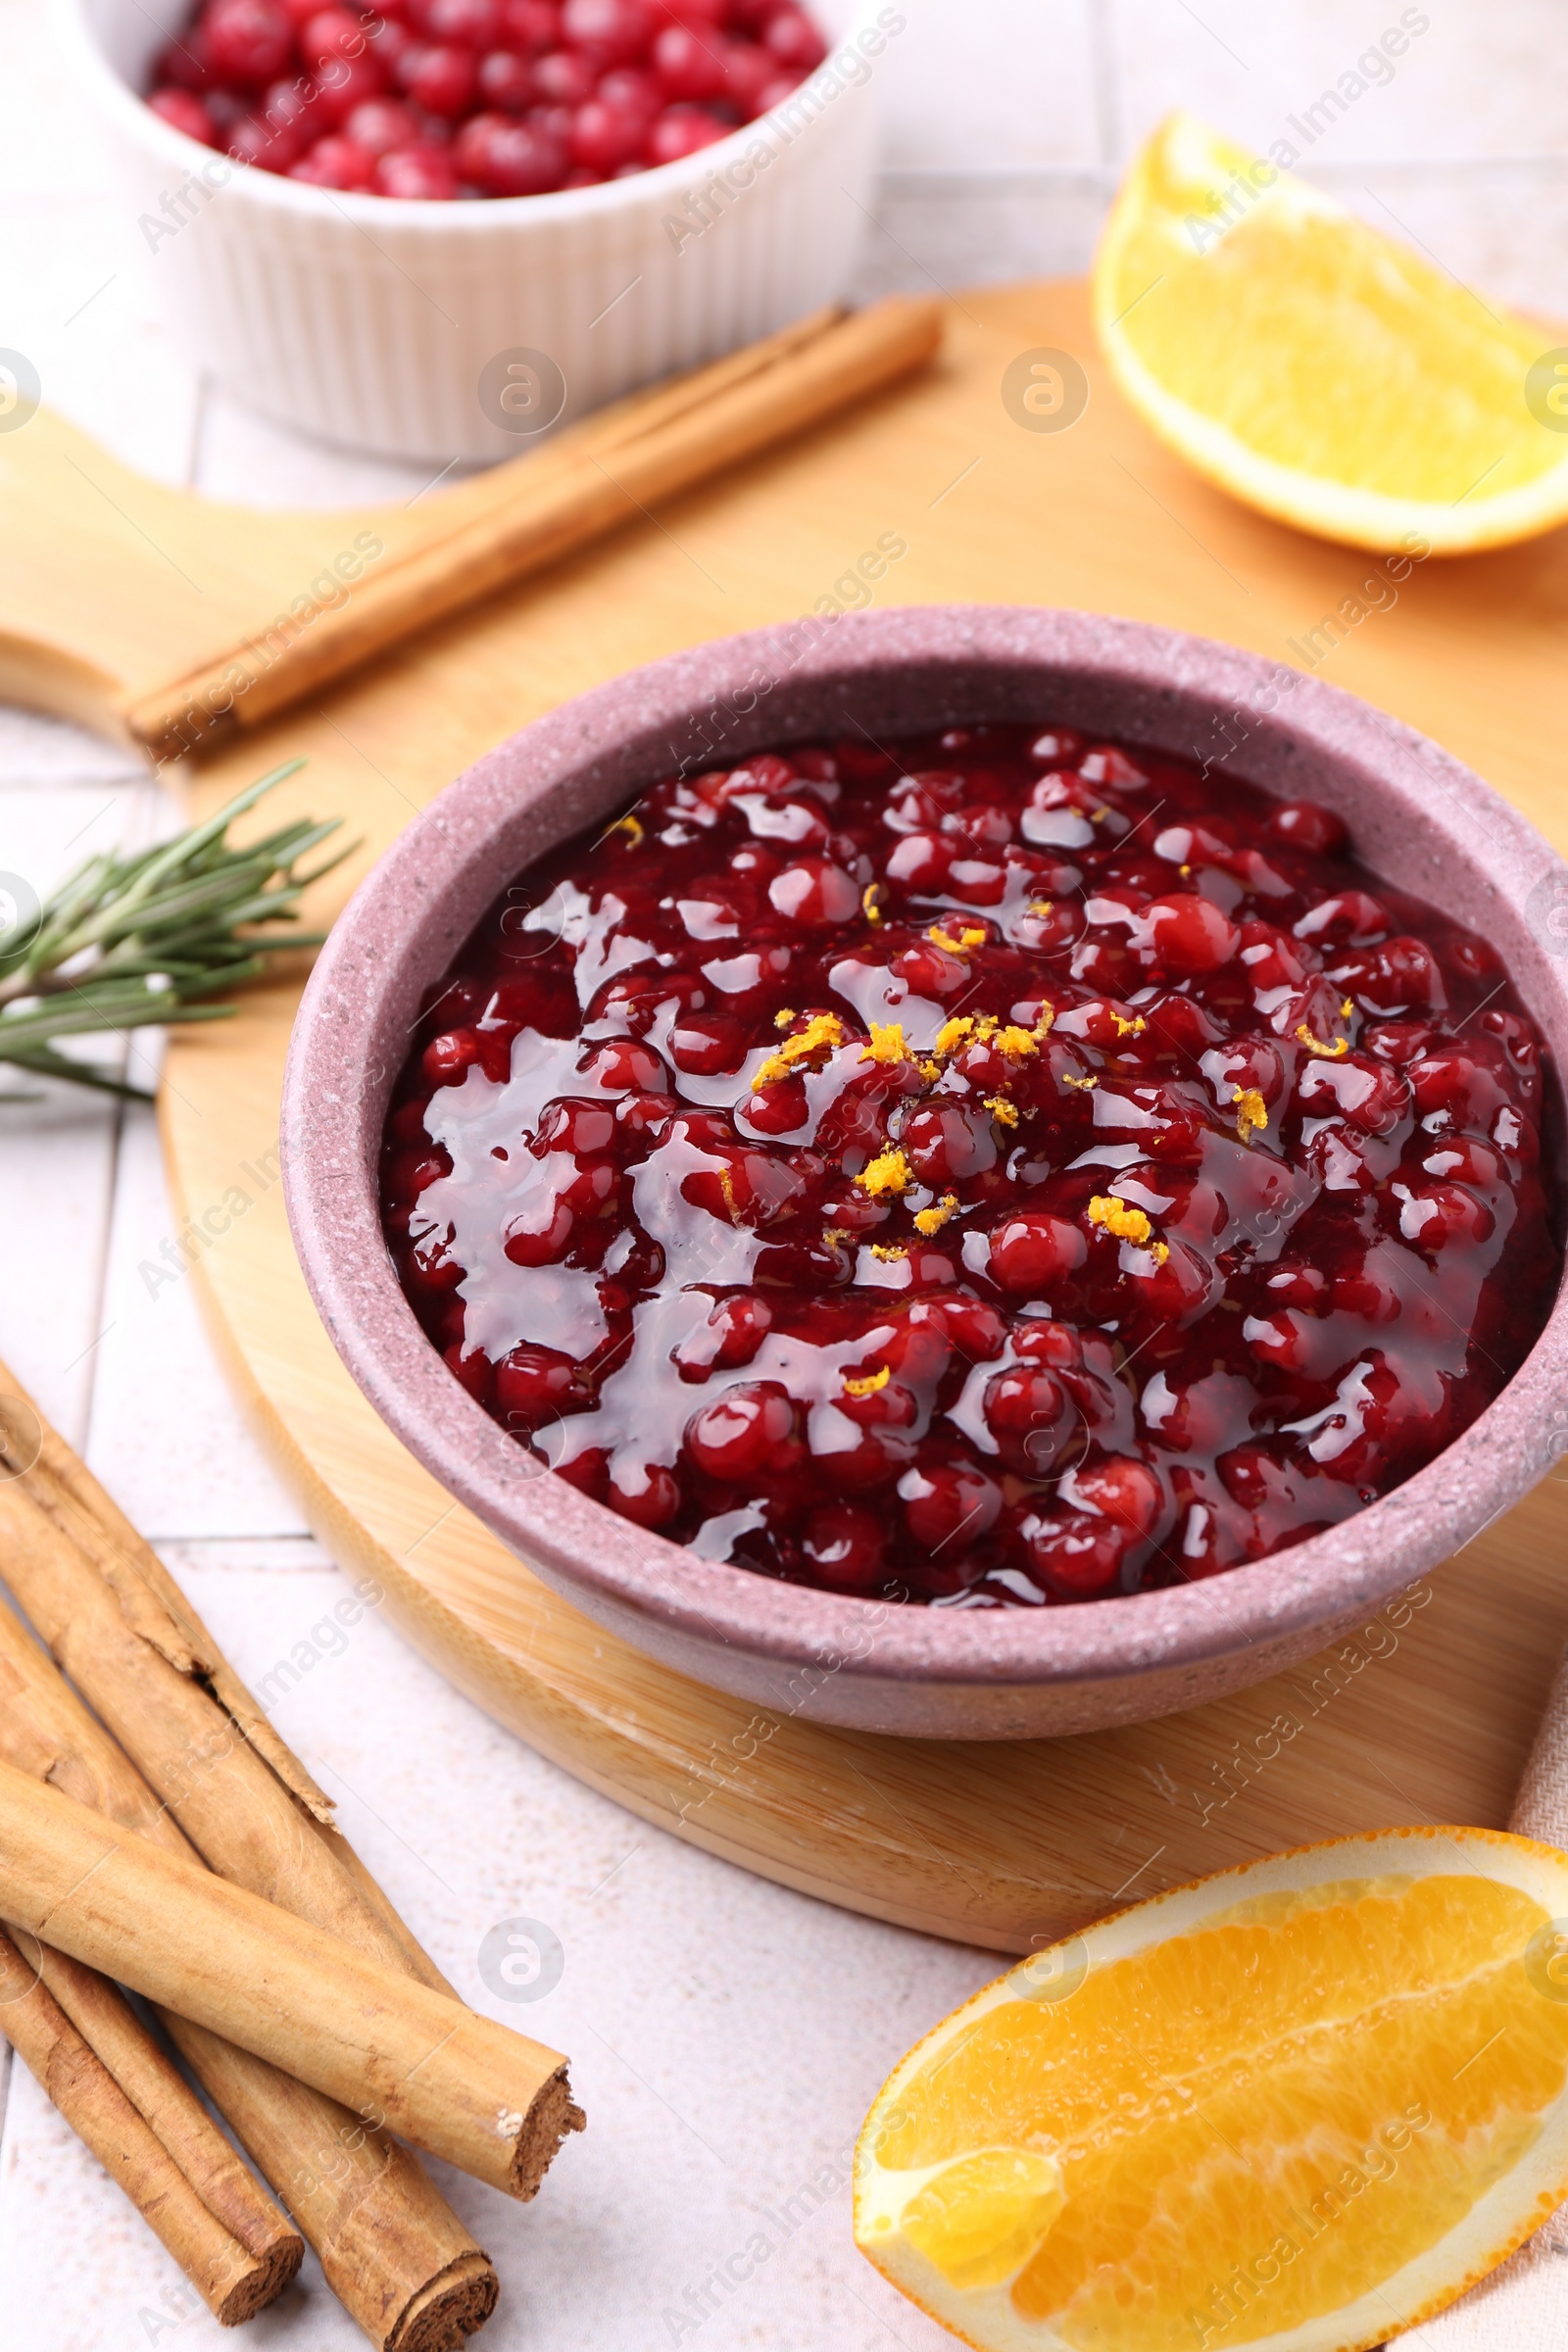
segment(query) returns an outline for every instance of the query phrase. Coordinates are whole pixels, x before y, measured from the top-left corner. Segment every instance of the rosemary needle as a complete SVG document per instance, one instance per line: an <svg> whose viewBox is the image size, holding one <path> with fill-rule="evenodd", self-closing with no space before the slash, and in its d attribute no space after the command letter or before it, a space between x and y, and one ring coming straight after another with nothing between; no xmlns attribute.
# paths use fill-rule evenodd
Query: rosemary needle
<svg viewBox="0 0 1568 2352"><path fill-rule="evenodd" d="M300 864L342 821L302 818L241 848L228 840L228 827L305 762L297 759L269 773L205 821L165 844L132 856L92 856L55 889L37 911L19 909L0 931L0 1062L141 1101L148 1096L104 1067L57 1052L57 1042L69 1037L227 1017L234 1007L205 1001L262 974L269 952L317 946L324 935L294 930L301 894L350 853L344 850L305 872Z"/></svg>

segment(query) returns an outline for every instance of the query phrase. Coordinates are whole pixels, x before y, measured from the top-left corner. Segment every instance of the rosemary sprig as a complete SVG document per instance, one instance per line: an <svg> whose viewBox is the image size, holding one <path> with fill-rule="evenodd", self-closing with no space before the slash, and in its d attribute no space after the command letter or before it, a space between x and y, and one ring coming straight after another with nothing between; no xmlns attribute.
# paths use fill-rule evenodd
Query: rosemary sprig
<svg viewBox="0 0 1568 2352"><path fill-rule="evenodd" d="M241 848L228 840L229 826L304 762L296 759L254 783L207 820L165 845L131 856L108 854L90 858L55 889L36 914L21 910L0 931L0 1062L141 1101L149 1097L102 1066L57 1053L56 1042L67 1037L228 1017L234 1007L204 1001L261 975L269 952L319 945L324 934L293 931L302 893L350 854L346 849L306 872L300 864L341 822L300 819Z"/></svg>

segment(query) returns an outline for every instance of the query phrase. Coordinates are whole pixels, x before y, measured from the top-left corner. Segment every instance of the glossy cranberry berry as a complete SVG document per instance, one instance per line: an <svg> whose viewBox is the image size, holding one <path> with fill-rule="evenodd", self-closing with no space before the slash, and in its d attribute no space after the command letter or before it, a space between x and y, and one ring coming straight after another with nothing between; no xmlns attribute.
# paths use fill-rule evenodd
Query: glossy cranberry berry
<svg viewBox="0 0 1568 2352"><path fill-rule="evenodd" d="M206 58L214 74L221 80L257 88L277 76L288 63L293 43L293 27L278 0L213 0L202 19Z"/></svg>

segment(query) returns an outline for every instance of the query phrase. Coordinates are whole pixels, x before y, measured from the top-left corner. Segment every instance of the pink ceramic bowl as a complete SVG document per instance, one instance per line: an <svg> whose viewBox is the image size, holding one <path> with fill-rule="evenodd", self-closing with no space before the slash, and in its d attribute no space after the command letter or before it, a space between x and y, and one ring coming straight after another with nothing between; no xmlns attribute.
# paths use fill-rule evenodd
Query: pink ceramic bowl
<svg viewBox="0 0 1568 2352"><path fill-rule="evenodd" d="M1443 750L1343 692L1218 644L1128 621L1048 611L959 606L867 613L750 633L695 649L595 689L527 728L466 771L413 824L365 882L335 927L305 995L291 1048L283 1114L284 1174L296 1247L320 1313L355 1380L411 1450L533 1570L598 1622L673 1667L777 1712L899 1734L984 1739L1064 1734L1156 1716L1251 1685L1307 1656L1449 1555L1529 1490L1562 1449L1568 1299L1560 1293L1544 1335L1494 1404L1430 1465L1348 1522L1270 1558L1189 1587L1062 1607L957 1613L838 1597L706 1561L604 1509L536 1465L453 1379L404 1300L381 1236L374 1180L385 1106L424 988L443 973L505 878L682 763L698 771L766 745L862 726L873 736L995 718L1047 719L1201 760L1232 744L1235 771L1283 797L1306 794L1342 810L1368 864L1494 942L1560 1066L1568 1062L1568 870L1523 818Z"/></svg>

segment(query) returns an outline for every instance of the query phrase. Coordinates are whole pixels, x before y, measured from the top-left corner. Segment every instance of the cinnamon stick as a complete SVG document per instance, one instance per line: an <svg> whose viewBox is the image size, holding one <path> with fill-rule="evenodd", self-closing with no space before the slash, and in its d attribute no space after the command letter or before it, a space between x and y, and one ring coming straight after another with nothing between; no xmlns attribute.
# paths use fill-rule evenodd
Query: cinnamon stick
<svg viewBox="0 0 1568 2352"><path fill-rule="evenodd" d="M0 1931L0 2029L68 2122L141 2214L222 2325L232 2326L249 2319L274 2299L296 2273L302 2249L299 2238L282 2228L263 2253L254 2252L217 2217L168 2146L6 1934ZM123 2019L113 2031L122 2056L133 2029L145 2042L144 2060L160 2060L174 2085L215 2138L221 2139L122 2002ZM160 2103L167 2117L177 2102L166 2093Z"/></svg>
<svg viewBox="0 0 1568 2352"><path fill-rule="evenodd" d="M113 1541L43 1460L0 1483L0 1559L6 1583L46 1645L213 1869L394 1965L405 1964L405 1949L375 1904L319 1837L270 1760L260 1753L235 1716L214 1696L216 1650L187 1619L182 1625L165 1604L139 1540L133 1548ZM10 1443L0 1428L0 1452Z"/></svg>
<svg viewBox="0 0 1568 2352"><path fill-rule="evenodd" d="M26 1964L169 2153L207 2209L255 2261L276 2276L269 2300L296 2274L303 2255L303 2240L254 2180L115 1984L94 1971L18 1929L12 1938Z"/></svg>
<svg viewBox="0 0 1568 2352"><path fill-rule="evenodd" d="M564 2058L258 1896L151 1844L7 1764L0 1764L0 1915L148 1997L258 2055L508 2194L530 2197L564 2129L569 2102Z"/></svg>
<svg viewBox="0 0 1568 2352"><path fill-rule="evenodd" d="M369 572L341 603L315 611L309 626L260 615L257 633L168 685L129 697L122 708L131 732L160 754L188 747L230 717L244 727L258 725L291 703L405 637L646 514L648 503L670 497L866 398L929 360L943 339L942 307L934 300L894 294L853 315L832 308L670 384L637 394L485 477L486 502L477 512L470 488L449 492L450 510L463 519Z"/></svg>
<svg viewBox="0 0 1568 2352"><path fill-rule="evenodd" d="M380 2352L444 2352L485 2323L499 2291L493 2267L412 2154L390 2135L246 2052L166 2010L160 2020L181 2055L267 2179L285 2196L334 2293ZM9 1610L0 1605L0 1757L170 1850L192 1860L195 1855L173 1819Z"/></svg>

